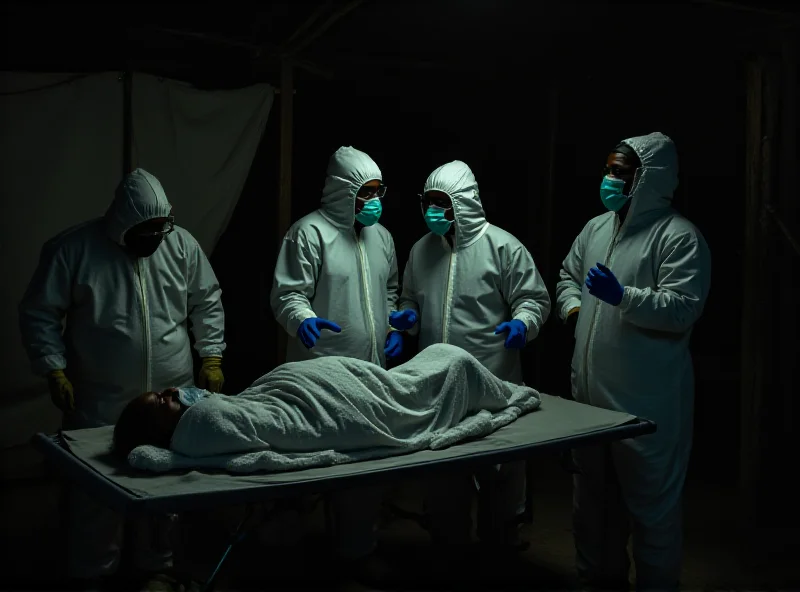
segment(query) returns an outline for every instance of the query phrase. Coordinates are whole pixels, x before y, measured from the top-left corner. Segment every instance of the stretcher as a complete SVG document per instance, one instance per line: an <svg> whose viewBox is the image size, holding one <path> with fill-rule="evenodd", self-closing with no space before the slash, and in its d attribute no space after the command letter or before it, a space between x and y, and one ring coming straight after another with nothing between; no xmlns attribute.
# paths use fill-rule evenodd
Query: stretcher
<svg viewBox="0 0 800 592"><path fill-rule="evenodd" d="M541 407L486 437L462 443L443 450L426 450L404 455L340 465L277 473L239 475L220 472L185 471L163 474L136 472L109 454L113 427L66 431L55 435L35 434L32 445L64 476L99 502L123 514L142 512L166 514L205 510L234 505L250 505L280 498L326 493L334 490L385 483L442 471L473 471L501 463L528 459L539 454L633 438L655 432L657 427L652 421L627 414L593 407L543 393ZM204 588L209 591L233 545L243 537L246 528L244 520Z"/></svg>

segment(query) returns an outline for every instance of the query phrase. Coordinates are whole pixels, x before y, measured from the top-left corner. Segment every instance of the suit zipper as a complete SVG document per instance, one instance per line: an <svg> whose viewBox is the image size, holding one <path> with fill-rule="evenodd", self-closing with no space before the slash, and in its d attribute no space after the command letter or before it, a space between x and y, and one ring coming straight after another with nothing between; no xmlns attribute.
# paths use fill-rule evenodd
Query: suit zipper
<svg viewBox="0 0 800 592"><path fill-rule="evenodd" d="M449 262L448 279L444 296L443 311L442 338L442 343L448 343L449 333L450 301L452 297L452 282L454 273L454 269L456 261L456 238L454 235Z"/></svg>
<svg viewBox="0 0 800 592"><path fill-rule="evenodd" d="M149 352L150 337L149 314L146 292L146 281L144 271L141 265L141 259L137 257L136 264L136 268L139 280L141 303L142 339L143 361L143 370L142 374L143 384L142 392L149 392L152 388L151 384Z"/></svg>
<svg viewBox="0 0 800 592"><path fill-rule="evenodd" d="M375 333L376 329L374 323L370 300L370 294L367 279L367 271L365 265L365 258L362 246L361 236L354 231L357 245L360 271L362 282L362 287L365 305L364 306L364 312L368 320L370 331L371 357L373 357L373 361L378 362L380 358L377 354L377 347Z"/></svg>
<svg viewBox="0 0 800 592"><path fill-rule="evenodd" d="M586 394L589 395L589 367L590 369L589 359L594 332L596 326L596 322L602 302L598 301L594 308L592 319L590 325L586 342L585 355L585 382ZM617 217L614 218L615 230L605 256L605 265L611 269L611 261L610 259L615 247L621 230L621 226Z"/></svg>

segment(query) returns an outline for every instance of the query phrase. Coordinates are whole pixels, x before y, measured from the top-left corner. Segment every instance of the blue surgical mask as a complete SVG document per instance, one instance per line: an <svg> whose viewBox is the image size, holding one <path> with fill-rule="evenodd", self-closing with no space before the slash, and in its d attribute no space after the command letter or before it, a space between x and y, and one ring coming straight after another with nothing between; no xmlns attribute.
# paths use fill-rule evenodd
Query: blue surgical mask
<svg viewBox="0 0 800 592"><path fill-rule="evenodd" d="M600 188L600 192L601 200L609 211L618 212L625 204L628 200L630 196L623 193L625 186L625 180L607 176L603 178Z"/></svg>
<svg viewBox="0 0 800 592"><path fill-rule="evenodd" d="M178 400L185 406L190 407L200 400L208 396L209 392L203 389L195 387L180 387L176 389L178 392Z"/></svg>
<svg viewBox="0 0 800 592"><path fill-rule="evenodd" d="M445 218L445 210L436 206L429 206L424 216L425 221L431 232L440 236L444 236L452 226L453 222Z"/></svg>
<svg viewBox="0 0 800 592"><path fill-rule="evenodd" d="M382 213L382 204L380 199L375 198L365 202L360 212L354 218L364 226L370 226L377 223Z"/></svg>

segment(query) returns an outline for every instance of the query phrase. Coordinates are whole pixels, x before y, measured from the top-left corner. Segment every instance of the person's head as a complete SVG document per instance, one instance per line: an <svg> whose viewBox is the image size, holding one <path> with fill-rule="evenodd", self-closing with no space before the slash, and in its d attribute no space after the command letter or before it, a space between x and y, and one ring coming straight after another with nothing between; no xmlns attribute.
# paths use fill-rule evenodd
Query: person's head
<svg viewBox="0 0 800 592"><path fill-rule="evenodd" d="M157 250L164 238L174 230L174 222L172 216L168 217L156 217L136 225L127 231L124 236L124 241L126 249L134 256L144 258L151 256Z"/></svg>
<svg viewBox="0 0 800 592"><path fill-rule="evenodd" d="M149 257L156 251L163 240L174 229L174 221L172 215L172 208L158 179L143 169L136 169L125 177L116 190L115 197L105 215L106 229L111 239L133 255L139 257Z"/></svg>
<svg viewBox="0 0 800 592"><path fill-rule="evenodd" d="M341 229L350 229L354 226L357 213L363 221L374 224L380 215L381 202L378 198L383 196L386 190L382 183L382 174L376 163L367 154L351 147L341 147L330 158L321 204L324 215Z"/></svg>
<svg viewBox="0 0 800 592"><path fill-rule="evenodd" d="M374 179L363 184L356 194L354 210L356 223L366 226L370 226L377 223L382 213L382 199L386 192L386 186L382 184L380 180Z"/></svg>
<svg viewBox="0 0 800 592"><path fill-rule="evenodd" d="M678 164L676 148L671 139L662 133L656 132L647 135L626 139L617 146L608 157L601 186L601 198L608 209L618 212L623 220L629 214L636 218L643 214L669 206L678 183Z"/></svg>
<svg viewBox="0 0 800 592"><path fill-rule="evenodd" d="M603 179L601 185L601 198L605 206L610 210L616 212L624 219L630 206L630 198L635 178L641 163L635 151L624 143L620 143L607 157L606 164L603 170Z"/></svg>
<svg viewBox="0 0 800 592"><path fill-rule="evenodd" d="M126 459L134 448L144 445L150 445L162 448L169 448L171 439L178 422L186 408L179 402L177 389L167 389L161 393L149 392L143 394L129 402L121 414L114 428L112 451L121 459Z"/></svg>
<svg viewBox="0 0 800 592"><path fill-rule="evenodd" d="M476 179L470 168L462 161L453 161L438 168L429 176L425 184L423 193L420 197L423 216L430 230L436 234L444 235L455 233L460 246L467 246L479 237L486 222Z"/></svg>

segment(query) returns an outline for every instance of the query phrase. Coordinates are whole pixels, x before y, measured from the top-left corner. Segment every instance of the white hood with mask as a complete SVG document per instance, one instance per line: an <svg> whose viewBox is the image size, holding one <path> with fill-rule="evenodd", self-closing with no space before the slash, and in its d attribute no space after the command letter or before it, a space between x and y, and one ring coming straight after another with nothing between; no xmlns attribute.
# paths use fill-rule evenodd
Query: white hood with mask
<svg viewBox="0 0 800 592"><path fill-rule="evenodd" d="M398 276L394 244L390 233L379 223L363 228L357 233L354 226L356 194L363 184L373 180L382 180L381 172L376 163L366 154L351 147L342 147L333 154L329 161L320 209L302 218L291 227L284 238L275 269L271 300L272 309L278 322L288 332L287 362L332 355L346 356L385 365L384 345L388 329L388 314L396 309ZM326 318L342 327L341 334L323 330L313 349L306 349L296 335L301 322L312 317Z"/></svg>
<svg viewBox="0 0 800 592"><path fill-rule="evenodd" d="M429 233L413 245L403 277L403 292L399 304L400 309L416 309L419 319L420 349L435 343L448 343L461 347L473 355L499 378L518 384L523 382L519 351L504 348L505 334L495 335L495 329L501 323L515 319L522 321L527 329L527 341L533 340L548 317L551 305L548 293L531 255L521 242L512 235L486 221L475 176L467 165L460 161L454 161L437 168L428 178L423 191L442 191L450 197L453 205L455 224L454 240Z"/></svg>
<svg viewBox="0 0 800 592"><path fill-rule="evenodd" d="M159 391L172 386L192 386L193 366L187 325L190 319L200 357L221 356L224 350L224 314L218 281L203 251L189 232L177 225L149 258L133 257L123 246L126 231L144 221L169 216L171 208L159 180L140 168L124 178L105 216L62 233L45 245L37 270L20 305L20 325L23 341L35 372L42 375L60 368L74 385L76 412L64 415L65 426L74 429L114 424L127 402L146 391ZM66 316L66 325L62 335L62 321Z"/></svg>

